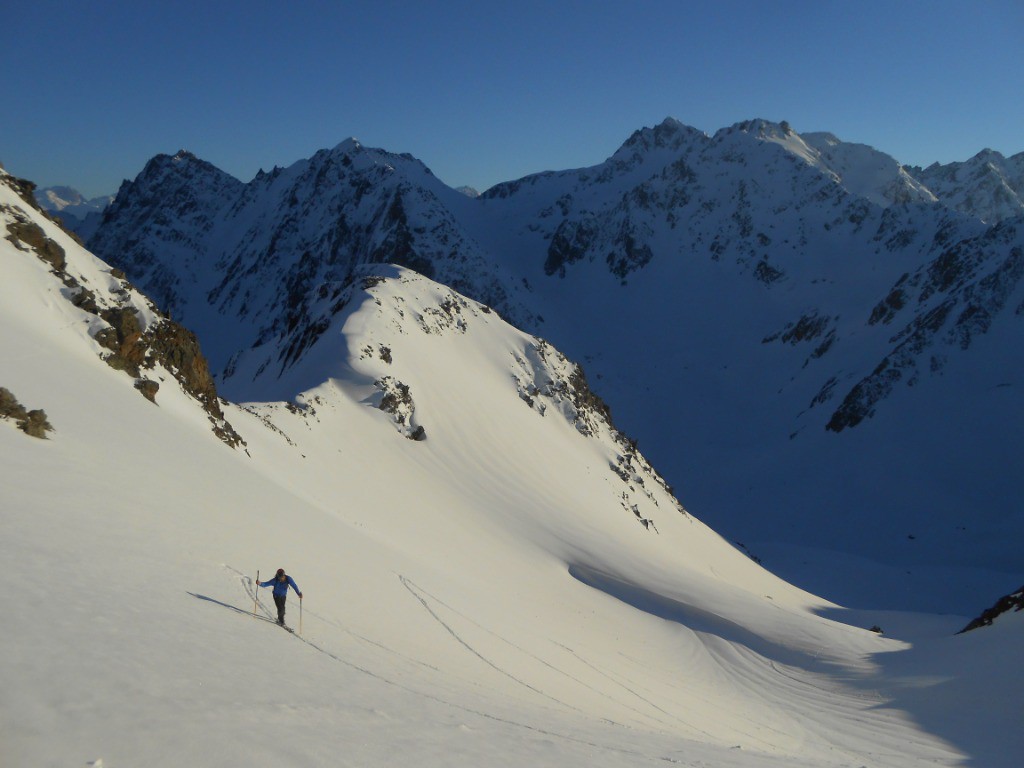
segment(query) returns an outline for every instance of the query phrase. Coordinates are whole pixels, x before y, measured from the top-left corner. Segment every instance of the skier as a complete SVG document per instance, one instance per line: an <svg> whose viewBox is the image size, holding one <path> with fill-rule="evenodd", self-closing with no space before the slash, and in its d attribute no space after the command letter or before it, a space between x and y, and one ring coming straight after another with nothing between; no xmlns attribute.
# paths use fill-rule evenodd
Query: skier
<svg viewBox="0 0 1024 768"><path fill-rule="evenodd" d="M265 582L258 583L258 587L264 587L273 586L273 595L278 613L278 624L284 627L285 607L287 594L289 586L297 593L300 600L302 599L302 594L292 577L288 576L283 569L278 569L274 578Z"/></svg>

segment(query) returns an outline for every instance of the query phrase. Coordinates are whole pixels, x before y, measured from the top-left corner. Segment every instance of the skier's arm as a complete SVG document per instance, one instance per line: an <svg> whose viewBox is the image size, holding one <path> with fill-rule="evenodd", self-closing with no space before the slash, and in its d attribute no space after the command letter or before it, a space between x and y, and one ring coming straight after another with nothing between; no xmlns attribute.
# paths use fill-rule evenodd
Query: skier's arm
<svg viewBox="0 0 1024 768"><path fill-rule="evenodd" d="M288 581L291 586L298 595L301 600L302 597L302 593L295 582L292 577L288 576Z"/></svg>

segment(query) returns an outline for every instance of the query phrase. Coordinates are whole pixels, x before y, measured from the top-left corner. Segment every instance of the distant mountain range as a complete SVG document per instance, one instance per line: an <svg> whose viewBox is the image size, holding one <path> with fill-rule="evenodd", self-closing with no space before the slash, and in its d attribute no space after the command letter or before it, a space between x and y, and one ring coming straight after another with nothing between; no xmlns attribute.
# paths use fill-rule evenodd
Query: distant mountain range
<svg viewBox="0 0 1024 768"><path fill-rule="evenodd" d="M796 582L848 601L870 587L895 604L920 599L941 578L945 594L992 589L1020 569L1018 537L1024 530L1019 452L1024 302L1024 156L983 152L965 163L913 169L872 148L762 120L747 121L708 135L671 119L636 132L605 161L589 168L540 174L497 185L476 197L448 187L412 156L367 148L353 140L243 183L187 152L154 157L134 181L124 183L87 244L199 335L222 392L234 400L273 400L294 395L284 383L313 351L343 303L338 297L372 263L404 266L481 302L529 333L540 334L584 364L590 383L691 510Z"/></svg>
<svg viewBox="0 0 1024 768"><path fill-rule="evenodd" d="M67 227L84 239L89 237L98 226L102 212L114 199L113 195L100 196L88 199L75 189L67 186L55 186L34 190L35 199L42 209L61 218Z"/></svg>

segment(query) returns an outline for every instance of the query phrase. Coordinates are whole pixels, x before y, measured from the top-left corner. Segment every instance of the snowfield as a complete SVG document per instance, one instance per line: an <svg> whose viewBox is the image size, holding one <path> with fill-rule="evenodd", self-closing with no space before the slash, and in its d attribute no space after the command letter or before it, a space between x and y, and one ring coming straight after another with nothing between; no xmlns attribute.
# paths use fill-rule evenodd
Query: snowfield
<svg viewBox="0 0 1024 768"><path fill-rule="evenodd" d="M1024 380L1024 226L1020 226L1021 161L987 152L960 168L908 169L883 152L826 134L798 134L786 123L749 119L709 135L671 119L635 132L602 163L504 182L472 198L446 186L417 158L348 141L244 182L186 151L153 157L135 179L123 185L88 246L200 337L222 395L233 401L286 401L326 380L337 357L317 351L314 362L302 360L350 295L337 289L382 263L400 264L487 305L516 327L543 338L586 368L588 378L628 433L697 516L790 582L855 607L969 613L1024 581L1018 542L1024 530L1020 461L1013 447L1024 429L1018 382ZM301 382L278 380L282 363L319 366ZM403 400L397 378L388 397Z"/></svg>
<svg viewBox="0 0 1024 768"><path fill-rule="evenodd" d="M141 396L132 377L103 363L95 335L106 323L68 301L70 290L32 250L14 239L0 239L0 382L28 408L43 408L55 431L39 441L0 418L0 559L8 575L0 690L0 764L14 766L532 766L888 766L1016 766L1023 749L1020 649L1024 616L1012 613L986 629L954 637L968 617L846 610L774 577L678 505L653 471L572 387L574 366L551 347L505 323L496 313L408 270L376 265L336 294L345 306L328 318L296 364L281 370L279 343L235 361L234 388L250 387L252 403L224 406L224 416L246 442L234 450L215 436L207 414L160 365L145 374L161 383L154 403ZM104 301L132 302L147 326L159 319L101 263L18 198L0 175L0 230L17 214L29 218L66 253L67 270ZM289 635L273 625L270 592L253 588L280 566L294 577L309 602L288 598Z"/></svg>

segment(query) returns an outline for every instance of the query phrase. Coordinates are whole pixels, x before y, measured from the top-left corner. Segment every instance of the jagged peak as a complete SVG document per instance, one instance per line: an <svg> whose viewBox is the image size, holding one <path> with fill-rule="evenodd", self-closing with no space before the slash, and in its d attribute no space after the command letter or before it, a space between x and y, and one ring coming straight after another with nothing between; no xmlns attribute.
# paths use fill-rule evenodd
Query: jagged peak
<svg viewBox="0 0 1024 768"><path fill-rule="evenodd" d="M689 139L698 138L706 138L706 134L698 129L691 127L672 117L666 117L662 122L652 127L646 127L636 130L622 145L613 156L626 152L646 151L656 148L678 148Z"/></svg>
<svg viewBox="0 0 1024 768"><path fill-rule="evenodd" d="M988 148L984 148L975 155L974 158L987 159L995 158L998 159L1005 159L1004 155L999 151Z"/></svg>
<svg viewBox="0 0 1024 768"><path fill-rule="evenodd" d="M955 161L948 163L935 162L925 168L925 172L936 172L959 169L964 167L973 168L986 165L1001 167L1007 163L1007 157L1000 152L986 147L965 161ZM1018 157L1021 157L1024 153L1010 157L1011 161Z"/></svg>
<svg viewBox="0 0 1024 768"><path fill-rule="evenodd" d="M149 160L136 180L155 176L161 177L169 173L177 174L182 172L193 173L199 171L215 177L237 181L229 174L185 149L180 149L174 155L158 154Z"/></svg>
<svg viewBox="0 0 1024 768"><path fill-rule="evenodd" d="M1006 157L998 151L988 148L983 149L967 161L969 165L987 165L999 168L1005 165Z"/></svg>
<svg viewBox="0 0 1024 768"><path fill-rule="evenodd" d="M797 135L787 121L776 122L762 118L755 118L736 123L731 126L721 129L715 133L713 138L717 140L729 136L739 134L747 134L760 139L773 139L777 140L788 139Z"/></svg>
<svg viewBox="0 0 1024 768"><path fill-rule="evenodd" d="M433 177L432 171L419 159L409 153L395 153L382 148L367 147L354 137L348 137L330 149L323 149L317 152L307 161L298 161L299 164L309 163L313 165L338 162L355 170L366 170L377 167L393 173L397 168L412 169L417 172Z"/></svg>
<svg viewBox="0 0 1024 768"><path fill-rule="evenodd" d="M342 153L357 152L363 149L363 146L359 140L354 137L348 137L340 142L332 149L332 153Z"/></svg>

